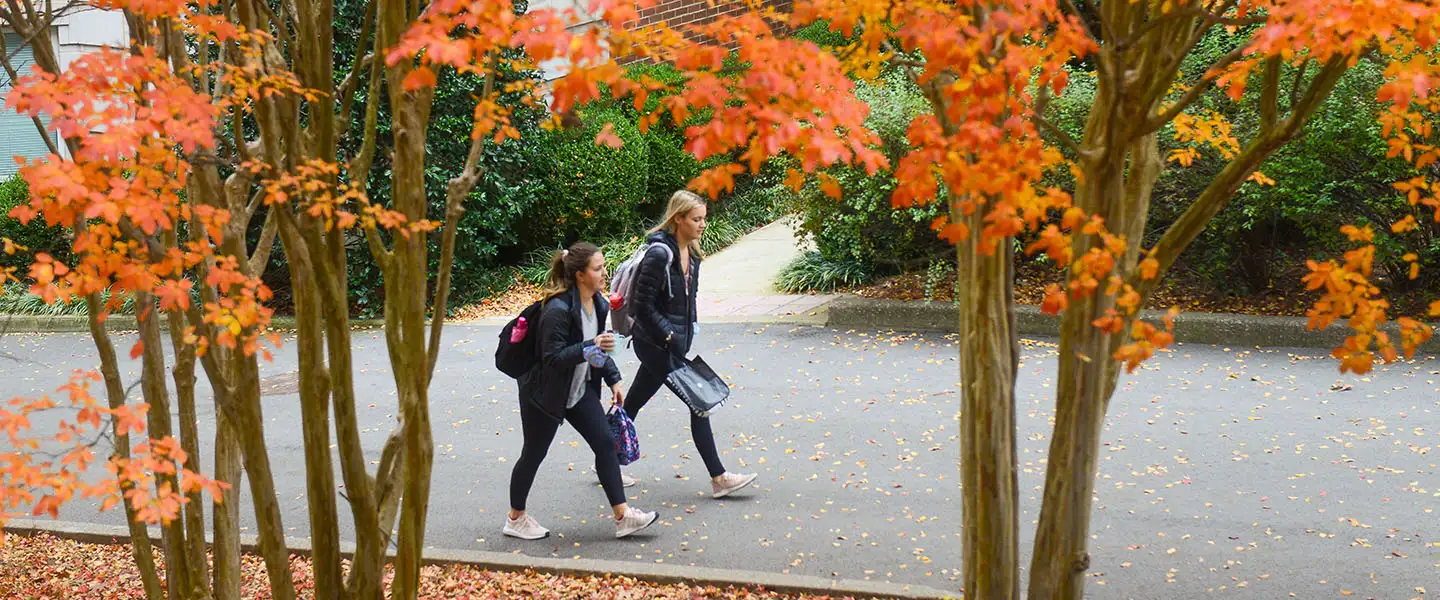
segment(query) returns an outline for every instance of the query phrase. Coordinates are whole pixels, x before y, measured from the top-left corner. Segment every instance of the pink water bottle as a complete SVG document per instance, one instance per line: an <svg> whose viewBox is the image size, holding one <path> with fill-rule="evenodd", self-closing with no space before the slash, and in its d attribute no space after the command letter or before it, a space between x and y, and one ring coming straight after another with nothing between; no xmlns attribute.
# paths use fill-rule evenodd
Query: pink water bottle
<svg viewBox="0 0 1440 600"><path fill-rule="evenodd" d="M511 343L518 343L526 337L528 330L528 323L526 318L522 316L518 318L516 325L512 328L512 332L510 338Z"/></svg>

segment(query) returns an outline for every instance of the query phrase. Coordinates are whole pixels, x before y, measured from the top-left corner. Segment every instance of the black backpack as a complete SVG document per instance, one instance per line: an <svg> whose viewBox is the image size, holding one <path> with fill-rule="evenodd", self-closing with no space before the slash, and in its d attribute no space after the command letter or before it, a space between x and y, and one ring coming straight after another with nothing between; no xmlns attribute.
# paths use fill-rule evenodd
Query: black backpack
<svg viewBox="0 0 1440 600"><path fill-rule="evenodd" d="M539 363L539 346L536 340L539 335L539 320L543 302L537 301L525 308L518 316L507 323L499 333L499 342L495 355L496 368L513 378L518 379L533 369ZM527 330L523 339L513 342L510 337L520 318L525 318Z"/></svg>

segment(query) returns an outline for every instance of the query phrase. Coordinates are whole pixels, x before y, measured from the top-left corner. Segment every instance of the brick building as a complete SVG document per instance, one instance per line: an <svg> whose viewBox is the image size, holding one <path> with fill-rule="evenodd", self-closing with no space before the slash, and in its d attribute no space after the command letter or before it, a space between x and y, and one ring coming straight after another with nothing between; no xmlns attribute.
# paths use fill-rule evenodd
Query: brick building
<svg viewBox="0 0 1440 600"><path fill-rule="evenodd" d="M682 26L709 23L724 15L741 13L746 9L743 3L736 0L718 0L712 4L702 0L659 0L655 6L640 10L640 20L630 22L640 27L663 21L678 29ZM583 14L582 0L530 0L530 9L551 8L561 10L572 8ZM547 80L561 77L565 71L565 65L560 61L541 65ZM571 29L582 29L598 25L599 19L593 16L582 16L579 22ZM788 13L794 0L766 0L766 4Z"/></svg>
<svg viewBox="0 0 1440 600"><path fill-rule="evenodd" d="M746 9L742 2L718 2L713 6L702 0L660 0L655 6L641 10L641 18L635 24L641 26L649 25L660 22L667 22L673 27L707 24L722 16L743 13ZM789 12L793 4L793 0L768 0L766 4L784 12Z"/></svg>

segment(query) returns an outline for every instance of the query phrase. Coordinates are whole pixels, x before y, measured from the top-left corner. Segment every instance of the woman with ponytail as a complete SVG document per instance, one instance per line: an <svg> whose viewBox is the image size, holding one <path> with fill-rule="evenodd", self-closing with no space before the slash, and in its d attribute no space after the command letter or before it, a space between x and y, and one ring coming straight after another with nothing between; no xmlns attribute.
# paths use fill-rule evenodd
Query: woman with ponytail
<svg viewBox="0 0 1440 600"><path fill-rule="evenodd" d="M609 306L601 291L607 279L604 256L594 244L579 242L553 256L538 327L540 364L520 378L521 416L524 440L520 458L514 466L510 487L510 509L503 534L527 540L546 538L550 533L526 512L526 501L537 472L561 424L568 421L584 438L595 454L595 468L616 519L616 538L626 537L655 523L659 515L628 506L614 443L601 402L601 381L612 391L612 405L621 406L624 398L619 369L609 354L616 348L614 334L604 333Z"/></svg>

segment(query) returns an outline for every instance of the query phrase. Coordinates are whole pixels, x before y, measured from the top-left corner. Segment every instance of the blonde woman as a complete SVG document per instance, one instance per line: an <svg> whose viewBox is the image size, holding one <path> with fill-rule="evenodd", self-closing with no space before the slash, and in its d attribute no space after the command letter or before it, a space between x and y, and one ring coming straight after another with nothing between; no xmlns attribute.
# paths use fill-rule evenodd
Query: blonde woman
<svg viewBox="0 0 1440 600"><path fill-rule="evenodd" d="M503 531L504 535L530 540L546 538L550 533L526 512L526 501L540 465L562 423L567 421L580 433L595 454L595 467L616 520L616 538L623 538L651 526L659 515L628 506L614 443L600 398L602 381L610 388L614 405L623 404L620 371L608 353L616 349L614 334L604 332L609 306L601 291L607 280L604 256L596 246L582 241L553 256L545 300L538 325L540 364L519 379L523 438L522 454L513 469L510 487L510 510Z"/></svg>
<svg viewBox="0 0 1440 600"><path fill-rule="evenodd" d="M667 375L691 349L696 328L696 300L701 259L700 240L705 227L708 210L706 202L694 193L683 190L673 193L662 222L650 232L648 242L668 246L670 261L662 249L654 247L644 256L637 271L632 311L634 315L633 345L641 364L624 402L624 410L632 420L661 387ZM717 450L709 418L690 413L692 438L712 480L712 498L722 498L753 483L758 475L726 472ZM634 482L626 476L626 484Z"/></svg>

